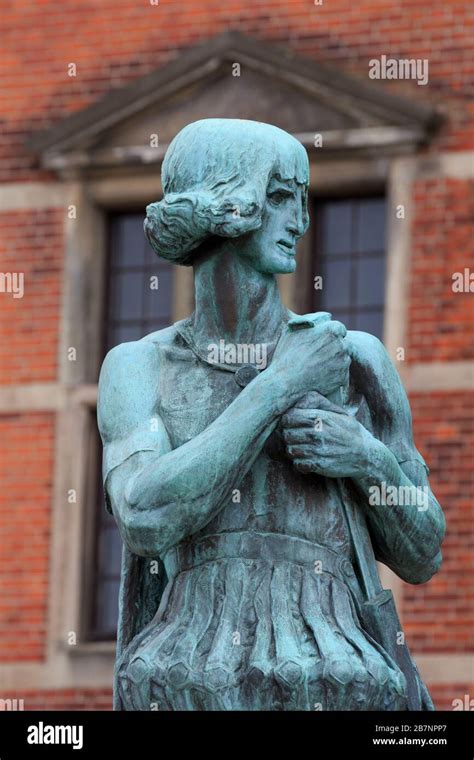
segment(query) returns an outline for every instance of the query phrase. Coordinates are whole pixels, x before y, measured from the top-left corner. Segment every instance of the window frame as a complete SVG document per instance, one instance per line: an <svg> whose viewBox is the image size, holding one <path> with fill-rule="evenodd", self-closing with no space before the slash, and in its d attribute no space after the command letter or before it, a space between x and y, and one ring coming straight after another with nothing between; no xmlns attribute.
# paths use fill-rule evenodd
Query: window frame
<svg viewBox="0 0 474 760"><path fill-rule="evenodd" d="M311 241L312 263L312 276L308 278L308 305L310 311L331 310L331 304L324 306L315 294L318 292L314 290L314 277L320 275L324 277L323 266L325 261L329 256L332 261L350 259L350 295L351 305L347 307L334 307L334 311L344 311L354 315L358 313L357 306L353 305L354 299L355 280L357 275L356 262L363 257L381 258L384 263L384 295L381 307L364 307L360 310L371 312L381 311L383 320L382 325L382 335L384 330L385 318L385 302L387 271L387 198L384 192L372 192L346 195L311 196L311 220L312 228ZM315 224L315 208L317 204L323 205L328 203L337 202L343 203L348 202L354 204L358 201L372 200L370 199L383 201L385 206L385 237L383 253L381 257L377 252L353 250L348 254L331 254L323 253L322 226ZM351 210L352 217L354 216L355 210L354 205ZM348 327L348 329L361 329L358 327Z"/></svg>
<svg viewBox="0 0 474 760"><path fill-rule="evenodd" d="M102 498L103 493L101 471L102 447L97 433L96 440L91 440L90 451L96 452L90 456L89 467L92 482L96 484L95 496L91 485L90 503L95 499L96 507L95 515L91 515L86 528L91 548L91 561L84 574L84 637L89 641L109 641L113 639L108 632L99 625L98 607L101 584L104 580L100 560L100 554L104 525L105 505ZM143 209L132 207L109 211L106 215L106 240L105 269L108 276L105 277L103 315L100 336L103 358L111 347L109 329L114 330L110 326L110 315L113 274L119 272L121 268L116 266L113 260L114 245L116 242L114 224L118 217L138 215L144 217ZM162 327L168 326L173 320L171 314L165 326L154 326L150 324L151 318L149 314L136 320L129 320L140 322L140 337ZM134 270L144 272L143 288L147 277L155 274L160 275L160 271L153 272L154 262L150 251L150 261L144 265L138 264ZM176 273L176 268L172 269L172 281ZM161 263L156 259L157 270ZM94 455L96 462L94 471ZM100 509L104 510L102 515Z"/></svg>

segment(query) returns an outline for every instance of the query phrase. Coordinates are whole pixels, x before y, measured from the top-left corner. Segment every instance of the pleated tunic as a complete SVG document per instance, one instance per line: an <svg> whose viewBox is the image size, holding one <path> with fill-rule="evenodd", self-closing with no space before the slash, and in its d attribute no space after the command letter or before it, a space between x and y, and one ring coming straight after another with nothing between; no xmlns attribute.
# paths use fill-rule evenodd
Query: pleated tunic
<svg viewBox="0 0 474 760"><path fill-rule="evenodd" d="M117 681L121 703L126 710L236 710L243 708L254 710L406 710L405 676L384 649L362 628L354 600L355 571L350 539L335 479L299 474L286 456L278 430L273 433L253 465L221 510L205 527L170 550L164 559L168 582L155 618L127 645L117 665ZM202 432L240 392L233 375L203 363L189 347L185 327L170 332L168 340L155 344L160 354L160 375L157 390L159 411L174 449ZM363 398L357 398L351 410L365 425L370 426L370 415Z"/></svg>

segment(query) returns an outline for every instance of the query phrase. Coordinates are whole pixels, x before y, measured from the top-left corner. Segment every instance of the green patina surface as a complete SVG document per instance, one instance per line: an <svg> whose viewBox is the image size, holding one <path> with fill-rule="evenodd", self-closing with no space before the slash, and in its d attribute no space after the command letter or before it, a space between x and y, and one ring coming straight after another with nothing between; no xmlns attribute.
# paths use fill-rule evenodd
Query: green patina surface
<svg viewBox="0 0 474 760"><path fill-rule="evenodd" d="M308 158L300 143L274 126L249 121L210 119L187 125L169 146L162 169L164 198L148 207L144 231L157 255L194 268L196 307L191 317L136 342L118 345L106 356L100 377L98 416L104 447L104 484L108 507L113 512L124 542L115 689L116 710L408 710L434 708L405 643L391 593L381 588L375 560L381 560L408 583L425 583L439 569L444 525L442 510L429 488L428 470L413 441L409 405L399 377L382 344L370 334L349 331L327 313L299 316L288 311L280 301L275 275L295 271L297 242L307 229Z"/></svg>

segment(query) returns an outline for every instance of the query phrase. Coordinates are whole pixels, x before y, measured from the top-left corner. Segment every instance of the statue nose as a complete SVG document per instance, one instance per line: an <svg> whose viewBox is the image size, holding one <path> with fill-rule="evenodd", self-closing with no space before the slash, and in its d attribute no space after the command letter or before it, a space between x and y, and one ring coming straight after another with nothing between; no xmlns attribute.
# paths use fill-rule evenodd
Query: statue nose
<svg viewBox="0 0 474 760"><path fill-rule="evenodd" d="M304 231L303 219L301 211L296 211L294 215L289 219L286 225L286 230L296 237L301 237Z"/></svg>

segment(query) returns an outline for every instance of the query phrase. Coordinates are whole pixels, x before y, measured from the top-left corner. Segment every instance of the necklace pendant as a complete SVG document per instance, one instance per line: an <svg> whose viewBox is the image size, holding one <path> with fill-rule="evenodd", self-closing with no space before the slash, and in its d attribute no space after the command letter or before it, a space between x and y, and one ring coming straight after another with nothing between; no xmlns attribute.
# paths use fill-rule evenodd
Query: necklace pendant
<svg viewBox="0 0 474 760"><path fill-rule="evenodd" d="M246 387L259 373L259 370L253 365L249 364L245 364L240 367L236 371L234 375L235 382L242 388Z"/></svg>

